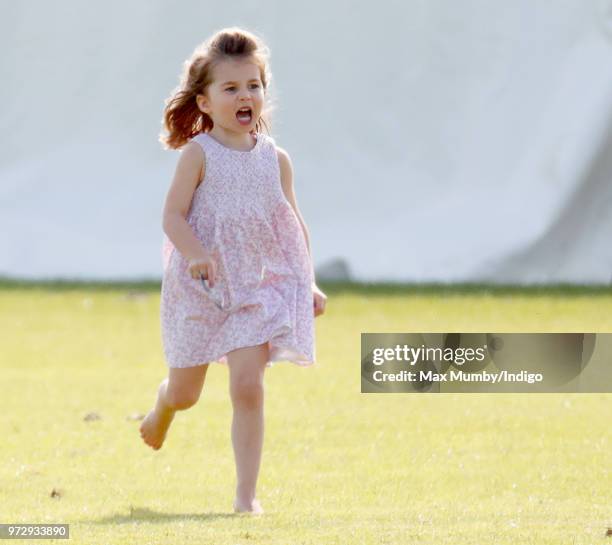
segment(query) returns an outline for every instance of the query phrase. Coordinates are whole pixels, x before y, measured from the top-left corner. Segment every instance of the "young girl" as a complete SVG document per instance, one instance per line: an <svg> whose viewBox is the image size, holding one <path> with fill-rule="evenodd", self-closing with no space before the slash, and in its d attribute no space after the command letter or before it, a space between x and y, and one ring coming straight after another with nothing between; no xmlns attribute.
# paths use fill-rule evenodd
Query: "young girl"
<svg viewBox="0 0 612 545"><path fill-rule="evenodd" d="M266 125L267 90L269 83L268 50L257 36L235 27L221 30L196 49L185 65L181 85L166 102L164 124L168 134L160 139L169 149L183 148L163 211L164 246L163 255L164 272L161 291L161 326L164 351L170 375L159 385L156 405L146 416L140 428L142 439L155 450L161 448L175 412L193 406L199 398L210 361L225 364L229 369L233 417L231 433L236 465L237 480L234 511L258 514L264 512L255 494L263 441L263 372L276 361L287 360L303 367L315 364L314 318L324 312L327 297L315 284L308 231L297 205L293 187L292 163L286 151L276 146L273 138L261 132L261 124Z"/></svg>

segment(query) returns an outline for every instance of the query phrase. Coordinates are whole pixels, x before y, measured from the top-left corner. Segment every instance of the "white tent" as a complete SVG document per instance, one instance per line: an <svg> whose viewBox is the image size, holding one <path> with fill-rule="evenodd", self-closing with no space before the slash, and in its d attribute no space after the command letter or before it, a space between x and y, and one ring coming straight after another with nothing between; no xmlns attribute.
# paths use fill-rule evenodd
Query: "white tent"
<svg viewBox="0 0 612 545"><path fill-rule="evenodd" d="M278 104L271 134L292 156L298 202L309 227L318 278L333 274L366 281L455 281L608 283L612 276L612 78L612 0L555 0L503 2L499 0L410 0L403 2L234 2L230 3L147 1L89 3L28 1L3 4L0 20L1 123L3 136L0 152L0 276L123 279L161 276L161 210L179 152L164 151L158 141L164 99L177 84L182 62L199 43L221 27L238 25L259 33L271 48L272 95Z"/></svg>

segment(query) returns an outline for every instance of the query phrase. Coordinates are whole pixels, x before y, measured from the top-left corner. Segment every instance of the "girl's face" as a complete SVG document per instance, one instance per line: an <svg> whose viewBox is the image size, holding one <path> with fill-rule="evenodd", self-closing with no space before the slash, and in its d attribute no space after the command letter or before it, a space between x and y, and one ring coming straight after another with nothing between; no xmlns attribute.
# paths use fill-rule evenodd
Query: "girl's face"
<svg viewBox="0 0 612 545"><path fill-rule="evenodd" d="M213 82L207 87L206 94L197 94L196 101L201 111L209 115L213 121L215 127L221 127L229 131L239 133L247 133L252 130L259 119L263 108L264 98L263 86L260 77L260 69L252 60L231 59L222 61L213 68ZM249 108L250 114L242 113L241 110Z"/></svg>

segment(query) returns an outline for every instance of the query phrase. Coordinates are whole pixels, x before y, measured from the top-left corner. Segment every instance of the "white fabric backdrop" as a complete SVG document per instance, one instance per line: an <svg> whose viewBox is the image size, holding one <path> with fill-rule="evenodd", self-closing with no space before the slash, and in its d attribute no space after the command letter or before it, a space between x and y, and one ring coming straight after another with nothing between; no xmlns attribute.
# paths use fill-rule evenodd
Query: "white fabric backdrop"
<svg viewBox="0 0 612 545"><path fill-rule="evenodd" d="M241 25L261 34L272 50L272 93L278 105L272 135L294 160L296 196L311 233L315 265L320 279L340 259L354 280L608 283L612 276L612 61L612 9L610 0L515 0L432 0L298 3L237 1L222 7L219 2L117 1L98 3L25 1L2 5L0 21L0 119L3 137L0 152L0 274L33 278L56 277L114 279L161 277L161 210L179 152L163 151L158 141L164 99L177 84L182 62L198 43L223 26Z"/></svg>

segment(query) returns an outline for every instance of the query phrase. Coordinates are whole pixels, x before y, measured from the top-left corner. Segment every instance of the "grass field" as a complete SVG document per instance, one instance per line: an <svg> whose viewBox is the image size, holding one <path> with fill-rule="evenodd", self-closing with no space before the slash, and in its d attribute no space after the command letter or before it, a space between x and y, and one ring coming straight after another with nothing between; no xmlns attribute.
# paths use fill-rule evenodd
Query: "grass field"
<svg viewBox="0 0 612 545"><path fill-rule="evenodd" d="M145 413L154 402L157 386L166 373L159 330L159 284L32 284L0 281L0 357L2 384L0 491L0 523L70 523L70 544L285 544L573 544L612 543L605 530L612 525L612 394L360 394L360 332L504 331L509 332L612 332L612 290L563 286L545 289L472 286L445 287L320 285L328 295L328 311L316 321L318 366L306 370L285 362L266 371L266 426L258 495L266 514L257 518L231 513L235 479L230 433L231 405L227 389L227 368L212 364L201 399L194 408L177 414L164 447L155 453L142 443L134 414ZM99 419L84 419L93 412Z"/></svg>

